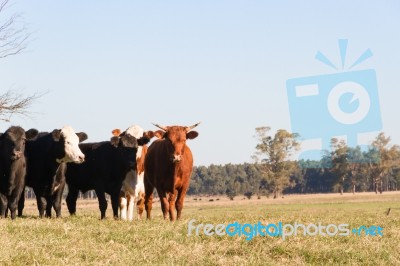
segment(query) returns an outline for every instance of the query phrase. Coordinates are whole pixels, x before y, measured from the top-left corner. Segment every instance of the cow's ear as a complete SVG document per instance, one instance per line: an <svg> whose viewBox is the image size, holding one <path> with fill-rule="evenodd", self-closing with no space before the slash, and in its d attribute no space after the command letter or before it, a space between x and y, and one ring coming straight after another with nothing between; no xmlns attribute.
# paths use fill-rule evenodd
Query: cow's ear
<svg viewBox="0 0 400 266"><path fill-rule="evenodd" d="M155 135L156 134L152 131L146 131L148 132L144 132L143 136L146 137L148 137L150 139L154 137Z"/></svg>
<svg viewBox="0 0 400 266"><path fill-rule="evenodd" d="M88 135L84 132L80 132L75 134L78 136L79 140L79 142L82 142L88 139Z"/></svg>
<svg viewBox="0 0 400 266"><path fill-rule="evenodd" d="M37 131L39 130L33 129L28 129L30 130L26 131L26 139L31 140L37 137L39 132Z"/></svg>
<svg viewBox="0 0 400 266"><path fill-rule="evenodd" d="M159 139L162 139L164 136L165 132L161 130L158 130L154 132L154 136Z"/></svg>
<svg viewBox="0 0 400 266"><path fill-rule="evenodd" d="M141 137L141 138L137 140L139 146L142 146L150 142L150 138L146 137L148 136L145 136Z"/></svg>
<svg viewBox="0 0 400 266"><path fill-rule="evenodd" d="M197 131L189 131L186 135L187 139L193 139L197 137L199 135Z"/></svg>
<svg viewBox="0 0 400 266"><path fill-rule="evenodd" d="M54 129L52 132L52 136L54 141L58 142L60 140L61 136L61 130L59 129Z"/></svg>
<svg viewBox="0 0 400 266"><path fill-rule="evenodd" d="M113 136L112 138L111 136L110 142L114 147L118 147L119 141L119 137L115 136Z"/></svg>
<svg viewBox="0 0 400 266"><path fill-rule="evenodd" d="M121 130L119 129L116 129L112 130L113 137L114 136L119 136L121 134Z"/></svg>

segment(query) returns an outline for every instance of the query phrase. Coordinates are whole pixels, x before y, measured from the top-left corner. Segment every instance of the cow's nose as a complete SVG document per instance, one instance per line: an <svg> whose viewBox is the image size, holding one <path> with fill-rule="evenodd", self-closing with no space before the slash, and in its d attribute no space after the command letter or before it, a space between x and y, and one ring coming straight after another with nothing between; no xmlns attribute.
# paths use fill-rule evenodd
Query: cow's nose
<svg viewBox="0 0 400 266"><path fill-rule="evenodd" d="M78 156L78 159L80 163L83 163L85 160L85 156L84 155L82 156Z"/></svg>
<svg viewBox="0 0 400 266"><path fill-rule="evenodd" d="M173 162L176 163L180 162L182 158L182 156L180 155L174 155Z"/></svg>
<svg viewBox="0 0 400 266"><path fill-rule="evenodd" d="M22 156L22 152L20 151L13 151L13 157L14 159L18 159Z"/></svg>

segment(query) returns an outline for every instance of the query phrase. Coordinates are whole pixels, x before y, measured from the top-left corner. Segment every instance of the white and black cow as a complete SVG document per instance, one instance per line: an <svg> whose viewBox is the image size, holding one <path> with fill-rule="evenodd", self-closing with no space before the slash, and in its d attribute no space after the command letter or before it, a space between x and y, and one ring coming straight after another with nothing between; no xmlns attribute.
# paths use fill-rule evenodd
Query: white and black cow
<svg viewBox="0 0 400 266"><path fill-rule="evenodd" d="M0 205L0 214L2 218L6 217L8 209L11 211L11 219L15 219L17 210L18 201L25 186L26 164L24 152L25 152L25 144L26 140L36 137L39 132L35 129L30 129L26 133L24 129L18 126L12 126L3 134L0 133Z"/></svg>
<svg viewBox="0 0 400 266"><path fill-rule="evenodd" d="M136 154L137 168L136 172L131 171L125 178L123 181L119 199L120 209L120 216L122 220L127 220L132 221L134 217L134 212L136 205L138 209L139 218L142 214L144 209L144 196L145 192L144 187L144 160L147 150L147 145L138 146L138 150ZM127 133L137 138L146 137L150 139L154 136L154 131L149 131L145 132L141 127L137 125L133 125L126 130ZM121 131L118 129L112 130L113 136L119 136Z"/></svg>
<svg viewBox="0 0 400 266"><path fill-rule="evenodd" d="M69 191L66 200L68 209L71 215L76 214L76 203L79 191L85 192L91 190L95 190L99 203L99 207L101 214L101 219L104 219L106 215L107 203L105 193L110 194L114 218L118 218L118 199L123 181L126 176L130 174L136 175L136 155L138 147L148 143L151 140L147 137L142 137L138 139L125 131L118 136L113 136L110 141L95 143L80 144L80 147L84 154L86 159L84 163L79 165L69 165L66 174L66 179Z"/></svg>
<svg viewBox="0 0 400 266"><path fill-rule="evenodd" d="M31 141L27 141L26 146L27 166L26 186L32 187L36 196L39 216L43 217L46 208L46 217L51 217L51 209L54 208L57 217L61 217L61 204L62 196L65 185L65 174L67 163L71 162L79 164L85 161L85 156L79 148L79 142L86 140L88 137L85 132L76 133L71 126L65 126L61 129L56 129L49 133L40 133L36 139ZM21 217L24 204L24 194L19 201L18 214Z"/></svg>

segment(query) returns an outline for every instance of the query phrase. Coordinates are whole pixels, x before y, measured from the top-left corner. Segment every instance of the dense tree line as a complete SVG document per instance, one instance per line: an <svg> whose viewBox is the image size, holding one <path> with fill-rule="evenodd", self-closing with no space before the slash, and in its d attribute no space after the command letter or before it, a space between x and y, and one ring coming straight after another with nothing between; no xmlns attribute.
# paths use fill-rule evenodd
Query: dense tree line
<svg viewBox="0 0 400 266"><path fill-rule="evenodd" d="M400 189L400 147L396 145L390 145L390 138L381 133L376 138L369 147L363 149L359 147L348 147L345 142L334 138L331 142L331 151L326 151L320 161L303 160L299 161L293 161L287 160L287 156L280 154L276 151L291 150L287 147L297 147L297 142L289 142L287 138L296 138L285 131L278 131L272 138L265 135L269 128L264 128L261 136L263 140L256 150L269 153L268 159L261 159L256 156L257 162L253 163L200 166L194 168L192 178L188 194L199 194L218 195L225 194L231 198L244 195L248 197L268 195L275 197L281 193L296 193L359 192L374 191L378 193ZM258 149L263 145L269 145L269 148ZM274 152L270 150L280 145ZM290 145L283 147L282 142Z"/></svg>

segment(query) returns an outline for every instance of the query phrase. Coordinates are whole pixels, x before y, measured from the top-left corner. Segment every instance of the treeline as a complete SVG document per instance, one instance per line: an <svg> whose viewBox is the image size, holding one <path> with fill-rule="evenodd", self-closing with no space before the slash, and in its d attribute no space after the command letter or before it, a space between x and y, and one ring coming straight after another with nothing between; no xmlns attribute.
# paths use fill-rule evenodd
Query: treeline
<svg viewBox="0 0 400 266"><path fill-rule="evenodd" d="M202 166L194 167L188 194L193 195L218 195L225 194L229 197L242 196L268 196L273 192L265 170L265 166L261 164L255 164L246 163L242 164L233 164ZM285 193L323 193L335 191L335 177L330 171L323 168L306 168L302 169L299 167L298 171L294 174L290 176L290 185L282 191ZM320 161L301 161L302 166L311 165L316 166L320 164ZM366 187L362 186L363 190Z"/></svg>
<svg viewBox="0 0 400 266"><path fill-rule="evenodd" d="M273 192L268 180L265 176L264 166L259 164L231 164L221 165L199 166L194 168L188 194L193 195L219 195L224 194L229 197L242 196L269 196ZM290 176L290 185L283 190L283 194L321 193L340 192L340 183L337 176L332 172L332 168L314 167L321 165L320 161L303 160L298 162L299 166L297 173ZM400 189L400 169L394 169L387 175L383 176L381 186L376 186L376 183L371 172L364 174L360 170L359 177L353 181L351 178L345 178L343 185L343 192L353 192L353 187L355 187L354 192L360 192L377 191L376 188L378 187L378 192L389 191L395 191ZM368 171L369 165L364 165ZM312 168L305 168L310 165Z"/></svg>
<svg viewBox="0 0 400 266"><path fill-rule="evenodd" d="M269 195L276 197L281 193L295 193L360 192L374 191L379 194L385 191L392 191L400 189L400 147L396 145L390 145L390 138L380 133L368 148L363 150L359 147L352 148L347 146L345 142L334 138L331 141L331 151L326 151L320 161L303 160L297 161L260 160L256 163L216 165L194 167L188 194L199 194L218 195L225 194L231 198L243 195L247 197ZM275 148L277 140L283 138L268 138L266 143ZM272 158L279 153L271 151L268 157Z"/></svg>

